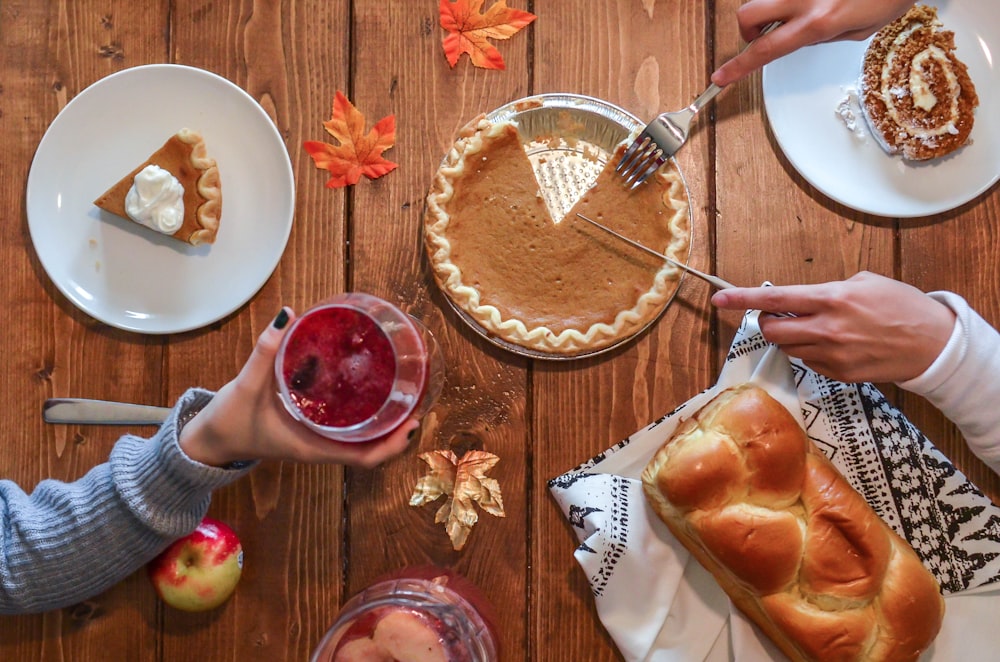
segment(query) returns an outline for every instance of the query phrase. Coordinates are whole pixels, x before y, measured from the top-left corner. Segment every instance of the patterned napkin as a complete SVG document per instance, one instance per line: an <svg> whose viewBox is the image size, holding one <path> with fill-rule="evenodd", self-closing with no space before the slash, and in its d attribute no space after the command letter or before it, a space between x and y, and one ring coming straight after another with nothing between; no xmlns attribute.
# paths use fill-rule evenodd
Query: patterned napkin
<svg viewBox="0 0 1000 662"><path fill-rule="evenodd" d="M1000 631L982 614L993 612L1000 603L1000 510L975 486L871 384L848 384L832 381L791 360L761 337L755 310L745 314L717 384L599 456L549 482L549 488L581 542L574 555L590 581L600 618L627 660L731 660L732 651L740 651L739 660L783 659L770 643L732 606L713 578L694 561L647 504L638 478L646 464L679 423L725 388L748 380L766 389L799 419L809 436L892 528L907 540L941 584L946 597L946 618L940 635L922 660L975 659L1000 645Z"/></svg>

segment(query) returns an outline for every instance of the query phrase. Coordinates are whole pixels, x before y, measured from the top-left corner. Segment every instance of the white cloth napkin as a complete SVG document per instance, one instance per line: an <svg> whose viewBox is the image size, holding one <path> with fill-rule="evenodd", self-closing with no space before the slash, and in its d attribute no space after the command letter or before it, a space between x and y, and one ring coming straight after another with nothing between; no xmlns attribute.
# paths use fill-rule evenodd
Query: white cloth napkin
<svg viewBox="0 0 1000 662"><path fill-rule="evenodd" d="M752 662L785 658L731 603L710 574L695 561L648 506L639 479L644 466L681 421L726 387L749 381L764 388L798 418L814 442L891 527L908 540L940 582L946 595L946 615L940 634L921 660L995 660L1000 634L993 615L1000 602L1000 511L870 384L844 384L827 379L793 361L761 337L755 312L747 313L737 333L717 384L597 457L549 482L549 488L581 542L573 555L589 579L600 618L626 660L685 662L733 660Z"/></svg>

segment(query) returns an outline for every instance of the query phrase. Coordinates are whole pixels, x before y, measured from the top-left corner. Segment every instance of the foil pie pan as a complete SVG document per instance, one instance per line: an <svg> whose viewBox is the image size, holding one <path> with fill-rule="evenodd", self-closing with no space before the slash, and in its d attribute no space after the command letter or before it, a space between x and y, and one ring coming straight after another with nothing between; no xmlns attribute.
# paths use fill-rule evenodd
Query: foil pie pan
<svg viewBox="0 0 1000 662"><path fill-rule="evenodd" d="M594 183L618 145L631 140L644 129L645 124L632 114L608 102L588 96L571 94L541 94L513 101L485 114L488 120L495 123L512 122L517 126L549 212L557 223L568 213L577 201ZM642 333L658 320L674 298L681 281L673 293L664 303L660 311L645 326L611 344L594 350L573 354L550 353L516 344L496 336L482 326L445 293L445 298L454 311L476 332L495 345L520 356L536 359L563 361L592 357L616 349ZM690 191L679 169L690 208Z"/></svg>

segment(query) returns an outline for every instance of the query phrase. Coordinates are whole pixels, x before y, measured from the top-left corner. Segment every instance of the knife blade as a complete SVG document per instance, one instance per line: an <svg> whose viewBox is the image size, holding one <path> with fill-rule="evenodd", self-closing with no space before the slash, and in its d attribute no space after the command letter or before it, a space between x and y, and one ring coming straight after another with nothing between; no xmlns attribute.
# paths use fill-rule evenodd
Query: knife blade
<svg viewBox="0 0 1000 662"><path fill-rule="evenodd" d="M575 213L579 218L631 245L663 260L678 268L688 272L695 276L704 280L718 289L727 289L737 287L729 282L716 276L708 274L682 263L667 256L613 230L610 228L579 213Z"/></svg>
<svg viewBox="0 0 1000 662"><path fill-rule="evenodd" d="M102 400L75 398L52 398L45 401L42 411L43 420L48 423L77 424L133 425L159 425L165 420L171 408Z"/></svg>
<svg viewBox="0 0 1000 662"><path fill-rule="evenodd" d="M575 213L579 218L631 245L663 260L699 278L704 280L718 289L729 289L737 286L719 277L705 273L671 258L611 229L606 226L579 213ZM795 314L788 312L768 312L776 317L795 318Z"/></svg>

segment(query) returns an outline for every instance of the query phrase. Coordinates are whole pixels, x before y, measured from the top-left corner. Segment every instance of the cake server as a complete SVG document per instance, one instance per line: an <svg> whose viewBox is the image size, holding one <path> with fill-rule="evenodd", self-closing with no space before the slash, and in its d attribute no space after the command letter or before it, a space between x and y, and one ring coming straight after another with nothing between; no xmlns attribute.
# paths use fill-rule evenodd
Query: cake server
<svg viewBox="0 0 1000 662"><path fill-rule="evenodd" d="M43 420L48 423L121 425L159 425L164 421L171 410L170 408L102 400L75 398L52 398L46 400L42 410Z"/></svg>
<svg viewBox="0 0 1000 662"><path fill-rule="evenodd" d="M610 228L577 212L576 216L609 234L633 246L661 259L678 268L688 272L712 285L718 289L727 289L737 287L737 286L719 277L705 273L671 258L638 242L615 231Z"/></svg>

